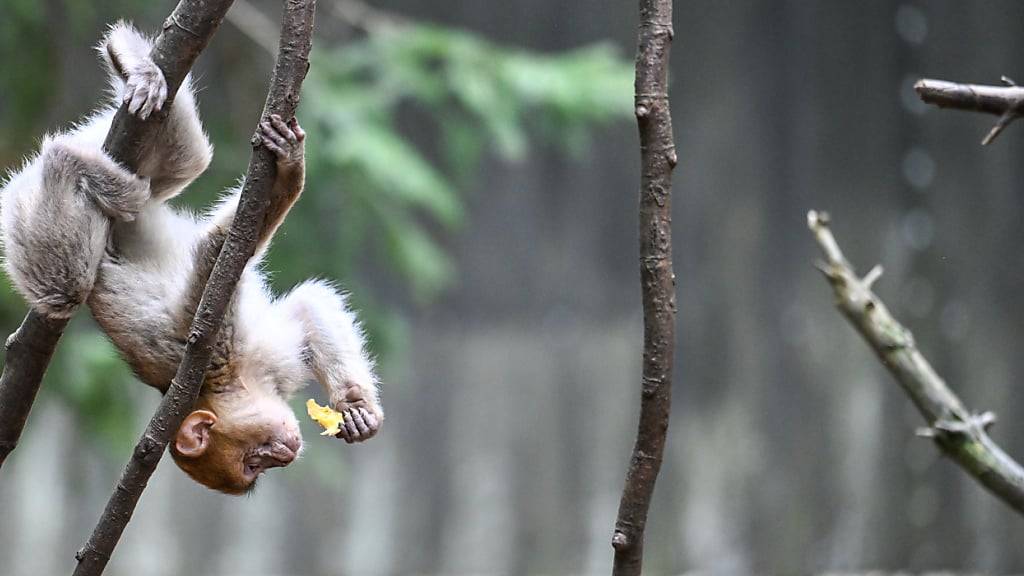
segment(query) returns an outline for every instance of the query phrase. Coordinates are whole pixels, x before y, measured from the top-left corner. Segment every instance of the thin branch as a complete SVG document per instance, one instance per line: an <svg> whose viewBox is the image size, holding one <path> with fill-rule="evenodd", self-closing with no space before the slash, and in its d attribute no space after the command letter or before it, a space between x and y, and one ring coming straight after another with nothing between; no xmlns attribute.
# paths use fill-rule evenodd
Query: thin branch
<svg viewBox="0 0 1024 576"><path fill-rule="evenodd" d="M162 70L168 86L168 100L161 110L142 120L127 112L127 104L122 105L114 117L103 146L109 155L132 172L136 171L148 147L170 111L173 98L195 60L218 27L231 1L181 0L167 19L151 53L153 60ZM0 382L0 467L17 444L51 357L67 323L67 319L51 319L30 310L17 331L8 338L6 359Z"/></svg>
<svg viewBox="0 0 1024 576"><path fill-rule="evenodd" d="M1024 88L1018 86L1009 78L1003 75L1002 80L1003 86L964 84L939 80L925 79L920 80L915 84L914 89L923 101L940 107L981 112L997 115L1001 117L982 141L982 145L988 145L1011 123L1024 113Z"/></svg>
<svg viewBox="0 0 1024 576"><path fill-rule="evenodd" d="M634 447L623 490L612 540L614 551L613 576L640 576L642 565L644 533L649 508L665 445L670 410L673 358L675 343L675 279L672 266L671 200L672 172L677 162L668 95L668 63L672 37L672 0L639 0L638 52L636 57L635 108L640 138L641 158L641 178L639 206L640 271L644 317L644 336L640 418Z"/></svg>
<svg viewBox="0 0 1024 576"><path fill-rule="evenodd" d="M137 446L90 539L76 556L79 562L74 576L96 576L101 574L168 442L196 401L222 320L243 270L254 252L270 200L270 193L276 174L275 156L253 136L254 146L239 204L232 225L205 289L190 330L183 358L167 392ZM276 114L284 118L293 118L298 103L301 85L309 66L308 57L312 40L315 0L285 0L276 67L261 119Z"/></svg>
<svg viewBox="0 0 1024 576"><path fill-rule="evenodd" d="M968 411L962 402L935 371L916 346L912 334L893 317L883 303L872 291L870 285L881 273L871 273L863 279L859 278L841 252L831 232L827 214L811 211L808 215L808 225L827 260L817 265L832 286L839 310L859 332L917 407L928 425L919 435L933 438L940 449L991 492L1018 512L1024 514L1024 469L1001 449L985 432L996 421L993 413L974 414Z"/></svg>

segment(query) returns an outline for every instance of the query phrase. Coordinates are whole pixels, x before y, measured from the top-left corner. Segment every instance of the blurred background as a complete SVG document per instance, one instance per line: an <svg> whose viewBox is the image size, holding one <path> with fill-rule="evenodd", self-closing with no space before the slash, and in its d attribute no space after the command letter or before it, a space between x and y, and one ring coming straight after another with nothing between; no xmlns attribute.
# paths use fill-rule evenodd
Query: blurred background
<svg viewBox="0 0 1024 576"><path fill-rule="evenodd" d="M312 275L335 279L355 294L382 362L387 423L378 439L357 447L319 437L303 414L307 455L285 471L272 471L249 498L222 497L192 483L168 461L159 467L109 567L110 575L607 574L611 563L610 535L637 419L641 336L635 209L639 162L631 103L636 7L618 0L518 1L319 0L316 48L299 115L309 134L307 191L278 236L266 265L280 291ZM672 427L647 533L646 564L649 574L729 574L883 570L1024 571L1023 522L913 432L923 421L833 306L829 288L812 266L817 252L804 223L807 209L829 209L839 241L862 272L880 262L886 271L877 291L968 405L1001 416L993 437L1012 454L1024 456L1024 355L1016 352L1024 326L1024 232L1021 228L1024 128L1013 126L987 150L977 144L996 118L925 108L910 89L919 76L986 83L1023 75L1024 2L965 0L831 2L678 0L672 63L672 101L679 154L674 211L679 333ZM0 575L68 574L159 396L138 383L84 312L64 335L21 443L0 474ZM15 169L48 129L67 125L98 105L105 82L91 50L107 24L122 16L156 31L173 1L3 0L0 11L0 166ZM279 2L239 0L195 68L203 117L217 150L213 166L179 204L203 207L243 172L273 61ZM26 308L5 280L0 286L0 333L14 331Z"/></svg>

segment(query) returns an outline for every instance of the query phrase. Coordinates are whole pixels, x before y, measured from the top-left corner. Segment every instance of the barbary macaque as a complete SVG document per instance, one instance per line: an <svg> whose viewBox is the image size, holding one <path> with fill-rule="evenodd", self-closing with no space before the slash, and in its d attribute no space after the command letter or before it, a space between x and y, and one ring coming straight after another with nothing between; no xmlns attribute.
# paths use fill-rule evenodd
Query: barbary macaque
<svg viewBox="0 0 1024 576"><path fill-rule="evenodd" d="M180 361L198 302L235 213L241 186L230 191L209 213L198 217L166 204L207 169L213 151L200 122L190 77L184 82L158 135L135 173L128 172L101 149L118 105L127 102L129 112L145 119L167 103L167 86L162 73L149 56L152 42L124 21L113 25L97 48L109 72L114 101L70 130L45 136L40 151L4 182L0 204L6 271L17 290L38 313L55 318L69 317L83 302L142 382L166 393ZM186 417L169 447L174 460L193 480L228 494L245 494L266 469L288 465L300 454L302 443L298 423L286 400L314 378L324 387L332 407L344 414L345 424L338 436L351 444L374 437L383 421L373 361L368 355L360 325L341 295L325 281L306 281L281 298L272 295L258 263L269 241L304 188L304 132L295 119L271 117L259 123L259 139L277 158L270 208L258 244L257 253L244 272L225 317L195 410Z"/></svg>

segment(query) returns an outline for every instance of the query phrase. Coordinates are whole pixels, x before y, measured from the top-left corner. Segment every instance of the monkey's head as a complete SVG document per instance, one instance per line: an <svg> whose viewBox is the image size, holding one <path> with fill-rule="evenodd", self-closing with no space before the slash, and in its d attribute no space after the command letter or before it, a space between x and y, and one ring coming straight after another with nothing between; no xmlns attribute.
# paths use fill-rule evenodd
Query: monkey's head
<svg viewBox="0 0 1024 576"><path fill-rule="evenodd" d="M267 469L286 466L298 457L302 444L298 423L292 411L285 401L276 395L256 397L249 393L231 394L204 394L199 398L195 410L187 416L179 429L171 446L171 454L178 466L196 481L212 489L234 495L244 494L252 490L258 477Z"/></svg>

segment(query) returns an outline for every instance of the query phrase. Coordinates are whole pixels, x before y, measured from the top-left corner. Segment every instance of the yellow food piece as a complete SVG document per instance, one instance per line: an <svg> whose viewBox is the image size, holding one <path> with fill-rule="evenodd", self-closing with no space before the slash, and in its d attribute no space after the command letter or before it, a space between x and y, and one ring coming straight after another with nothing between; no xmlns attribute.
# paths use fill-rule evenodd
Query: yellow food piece
<svg viewBox="0 0 1024 576"><path fill-rule="evenodd" d="M326 436L328 435L333 436L337 434L341 431L341 426L344 422L344 418L342 414L327 406L320 406L312 399L308 399L306 404L308 416L326 429L320 434Z"/></svg>

